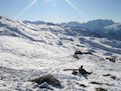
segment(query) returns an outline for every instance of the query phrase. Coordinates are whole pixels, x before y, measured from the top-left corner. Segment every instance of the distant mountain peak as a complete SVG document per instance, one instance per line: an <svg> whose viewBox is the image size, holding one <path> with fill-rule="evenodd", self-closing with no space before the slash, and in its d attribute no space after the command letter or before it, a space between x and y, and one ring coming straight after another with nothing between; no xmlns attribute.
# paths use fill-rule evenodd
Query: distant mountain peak
<svg viewBox="0 0 121 91"><path fill-rule="evenodd" d="M45 24L45 22L43 21L32 21L24 20L26 21L22 21L27 24L27 23L39 25L40 24Z"/></svg>
<svg viewBox="0 0 121 91"><path fill-rule="evenodd" d="M100 19L95 20L89 21L85 24L92 25L90 26L94 25L98 26L97 25L104 27L104 26L108 26L113 24L115 23L111 20L105 19L106 20Z"/></svg>

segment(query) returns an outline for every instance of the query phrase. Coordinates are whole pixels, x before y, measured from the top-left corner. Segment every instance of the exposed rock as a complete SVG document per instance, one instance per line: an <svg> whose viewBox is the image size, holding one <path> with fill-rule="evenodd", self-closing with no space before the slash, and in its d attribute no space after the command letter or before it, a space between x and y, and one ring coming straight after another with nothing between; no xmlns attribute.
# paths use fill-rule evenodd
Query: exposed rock
<svg viewBox="0 0 121 91"><path fill-rule="evenodd" d="M55 78L51 75L46 75L38 78L36 78L30 81L40 84L43 84L45 82L55 87L59 88L63 87L61 86L61 82L57 79Z"/></svg>
<svg viewBox="0 0 121 91"><path fill-rule="evenodd" d="M75 83L81 87L86 88L87 86L85 84L77 83L79 82Z"/></svg>
<svg viewBox="0 0 121 91"><path fill-rule="evenodd" d="M89 54L94 55L90 52L86 52L76 51L75 52L73 56L74 57L78 59L79 59L78 55L87 54Z"/></svg>
<svg viewBox="0 0 121 91"><path fill-rule="evenodd" d="M36 83L35 82L32 86L33 89L38 88L38 84Z"/></svg>
<svg viewBox="0 0 121 91"><path fill-rule="evenodd" d="M99 88L95 88L96 91L108 91L108 90L100 87Z"/></svg>
<svg viewBox="0 0 121 91"><path fill-rule="evenodd" d="M39 88L43 89L44 88L51 90L53 90L52 86L51 86L47 83L45 82L41 84L40 83Z"/></svg>
<svg viewBox="0 0 121 91"><path fill-rule="evenodd" d="M118 78L115 76L111 76L112 79L116 80Z"/></svg>
<svg viewBox="0 0 121 91"><path fill-rule="evenodd" d="M102 85L104 84L102 83L98 83L100 82L92 81L94 82L90 82L90 84Z"/></svg>
<svg viewBox="0 0 121 91"><path fill-rule="evenodd" d="M105 76L111 76L111 74L104 74L106 75L102 75Z"/></svg>
<svg viewBox="0 0 121 91"><path fill-rule="evenodd" d="M74 58L78 59L80 58L76 55L73 55Z"/></svg>
<svg viewBox="0 0 121 91"><path fill-rule="evenodd" d="M90 84L99 85L104 85L111 86L115 86L112 84L106 83L102 83L94 81L92 82L90 82Z"/></svg>
<svg viewBox="0 0 121 91"><path fill-rule="evenodd" d="M75 51L74 55L73 56L74 58L79 59L78 55L81 55L84 54L80 51Z"/></svg>
<svg viewBox="0 0 121 91"><path fill-rule="evenodd" d="M84 54L80 51L75 51L74 55L80 54Z"/></svg>
<svg viewBox="0 0 121 91"><path fill-rule="evenodd" d="M86 88L87 86L83 84L79 84L81 87Z"/></svg>
<svg viewBox="0 0 121 91"><path fill-rule="evenodd" d="M117 78L116 76L110 74L106 74L102 76L106 76L112 78L114 80L118 79Z"/></svg>
<svg viewBox="0 0 121 91"><path fill-rule="evenodd" d="M111 62L115 63L117 61L117 57L116 56L113 56L105 58Z"/></svg>

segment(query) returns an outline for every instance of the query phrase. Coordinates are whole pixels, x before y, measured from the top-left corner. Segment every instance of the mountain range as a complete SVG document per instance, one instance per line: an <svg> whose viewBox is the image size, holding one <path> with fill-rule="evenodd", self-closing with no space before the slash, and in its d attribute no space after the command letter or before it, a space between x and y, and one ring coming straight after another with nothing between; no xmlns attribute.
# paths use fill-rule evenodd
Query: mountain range
<svg viewBox="0 0 121 91"><path fill-rule="evenodd" d="M98 20L94 20L86 22L87 23L72 22L64 23L56 24L54 25L58 25L64 28L69 28L73 31L76 31L82 33L82 35L93 36L105 38L112 39L121 40L121 34L120 36L121 32L121 23L117 23L111 20L107 20L99 19ZM46 24L49 22L38 21L32 22L28 21L24 21L24 23L39 24L45 24L46 22ZM89 34L86 33L87 30ZM50 23L53 24L55 23Z"/></svg>
<svg viewBox="0 0 121 91"><path fill-rule="evenodd" d="M86 23L73 22L65 23L56 23L40 21L20 21L2 16L0 16L0 90L3 91L49 91L53 90L54 91L121 91L121 46L121 24L115 22L111 20L102 20L102 19L90 21ZM62 89L54 87L50 84L46 83L49 87L40 88L40 84L35 83L31 82L32 79L43 76L48 74L52 75L60 81L63 87ZM82 64L86 70L93 73L85 79L82 75L78 74L73 76L72 71L63 71L66 69L78 69ZM79 54L75 55L77 51ZM115 60L109 60L115 58Z"/></svg>

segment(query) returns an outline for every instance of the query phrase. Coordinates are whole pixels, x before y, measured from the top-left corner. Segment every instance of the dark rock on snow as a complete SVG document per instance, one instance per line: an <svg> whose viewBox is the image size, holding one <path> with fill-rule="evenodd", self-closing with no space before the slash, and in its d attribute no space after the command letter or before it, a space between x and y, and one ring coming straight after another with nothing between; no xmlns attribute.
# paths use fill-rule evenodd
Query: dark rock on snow
<svg viewBox="0 0 121 91"><path fill-rule="evenodd" d="M39 85L44 83L45 82L53 86L54 87L61 88L62 86L60 81L51 75L46 75L38 78L36 78L30 81L33 82L40 84Z"/></svg>
<svg viewBox="0 0 121 91"><path fill-rule="evenodd" d="M53 90L52 86L45 82L41 84L40 83L39 88L44 89L44 88L48 89Z"/></svg>
<svg viewBox="0 0 121 91"><path fill-rule="evenodd" d="M97 91L108 91L108 90L100 87L99 88L95 88L96 90Z"/></svg>

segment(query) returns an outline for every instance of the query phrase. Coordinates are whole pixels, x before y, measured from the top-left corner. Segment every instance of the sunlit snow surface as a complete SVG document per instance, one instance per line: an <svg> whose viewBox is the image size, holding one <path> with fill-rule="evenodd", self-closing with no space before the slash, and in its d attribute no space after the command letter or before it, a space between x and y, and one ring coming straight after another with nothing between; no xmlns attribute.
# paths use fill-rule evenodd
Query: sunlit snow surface
<svg viewBox="0 0 121 91"><path fill-rule="evenodd" d="M96 86L97 87L101 87L105 88L109 91L121 91L121 59L120 61L121 53L121 42L119 41L114 41L102 38L91 37L79 36L78 34L75 36L69 35L69 32L58 26L54 25L50 25L44 24L40 25L28 24L24 24L24 23L2 17L2 19L0 19L0 80L0 91L46 91L36 87L36 83L29 82L29 80L45 75L50 74L54 75L56 78L60 80L64 88L61 89L53 88L56 91L95 91ZM84 65L84 68L89 71L93 71L93 74L88 77L88 79L83 78L85 77L79 76L75 76L71 74L71 71L62 71L65 69L79 68L81 66L79 65ZM80 55L78 60L75 58L73 58L73 55L76 50L87 51L95 51L92 53L96 55ZM114 55L118 56L118 61L115 63L109 62L108 60L104 60L106 56L110 55ZM102 76L106 74L111 74L117 77L115 80L107 76L108 77ZM93 84L89 83L95 81L100 83L104 83L101 85ZM83 84L88 87L83 88L78 84Z"/></svg>

